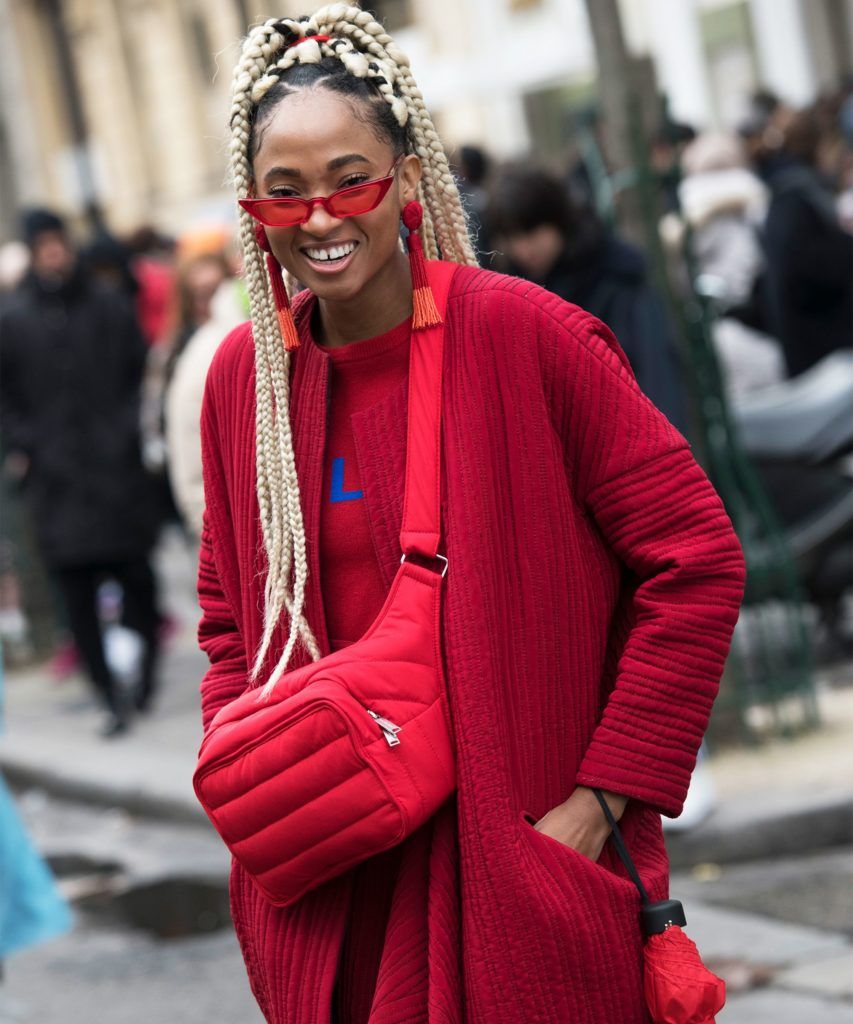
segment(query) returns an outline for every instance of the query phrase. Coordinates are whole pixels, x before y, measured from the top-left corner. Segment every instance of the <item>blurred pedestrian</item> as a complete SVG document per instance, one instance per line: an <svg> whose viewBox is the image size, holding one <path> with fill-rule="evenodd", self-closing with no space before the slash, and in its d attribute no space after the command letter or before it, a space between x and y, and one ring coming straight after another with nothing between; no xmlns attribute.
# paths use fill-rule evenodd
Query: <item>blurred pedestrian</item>
<svg viewBox="0 0 853 1024"><path fill-rule="evenodd" d="M171 380L166 389L165 422L169 472L173 493L186 530L196 545L200 542L204 504L200 432L199 428L203 393L209 366L221 342L232 329L247 319L249 311L244 281L236 277L222 281L212 301L210 319L194 332L177 358Z"/></svg>
<svg viewBox="0 0 853 1024"><path fill-rule="evenodd" d="M156 345L165 340L168 331L175 272L174 268L175 250L174 242L149 226L141 226L129 236L127 244L131 254L131 270L139 286L136 297L137 316L145 339L149 346Z"/></svg>
<svg viewBox="0 0 853 1024"><path fill-rule="evenodd" d="M481 266L490 267L492 262L492 235L488 218L488 187L491 168L491 159L482 148L472 145L462 145L458 150L454 166L457 177L457 184L462 202L468 216L469 228L477 253L478 260Z"/></svg>
<svg viewBox="0 0 853 1024"><path fill-rule="evenodd" d="M70 930L73 920L67 903L60 893L48 866L33 845L25 829L8 788L0 774L0 976L3 969L3 961L17 951L56 937Z"/></svg>
<svg viewBox="0 0 853 1024"><path fill-rule="evenodd" d="M654 900L666 891L668 875L659 814L678 815L721 673L744 585L743 555L721 502L681 435L640 390L622 348L602 321L535 285L479 268L448 162L405 56L369 12L336 3L305 19L273 19L250 30L234 79L231 152L252 318L221 343L209 371L201 417L206 506L199 567L200 641L211 662L200 688L206 744L236 733L251 747L300 683L291 670L307 671L305 748L273 751L263 779L297 762L311 785L284 807L238 757L212 773L222 794L242 775L227 815L242 817L244 837L269 843L267 866L233 860L231 904L252 987L267 1020L288 1022L473 1021L508 1024L537 1020L645 1022L639 898L609 840L609 826L592 788L604 789ZM367 803L361 786L393 723L358 715L358 698L405 709L420 675L405 668L399 694L348 674L345 653L366 637L378 662L385 633L408 630L396 593L407 585L436 597L436 613L417 625L446 669L458 788L417 830L385 801ZM285 859L299 873L306 837L330 878L287 905L273 904L263 890ZM406 391L440 332L441 432L423 424L428 395ZM405 466L440 439L441 469L432 486L407 489ZM351 774L329 819L315 813L317 798L333 800L321 767L340 754ZM385 850L362 857L350 837L374 823ZM341 695L330 694L321 726L314 680L333 677ZM413 791L434 766L428 755L422 767L394 776ZM451 272L446 311L439 315L433 284ZM439 617L437 551L450 562ZM418 715L398 731L401 749L424 727ZM290 302L282 270L306 288ZM410 230L408 261L399 244L401 222ZM574 242L559 231L552 256Z"/></svg>
<svg viewBox="0 0 853 1024"><path fill-rule="evenodd" d="M815 108L798 113L785 128L783 145L766 178L772 196L762 237L767 264L767 309L769 326L782 345L789 377L801 374L829 353L853 345L853 236L843 229L835 199L843 157L842 137L837 123L824 119Z"/></svg>
<svg viewBox="0 0 853 1024"><path fill-rule="evenodd" d="M206 231L201 244L195 237L178 244L184 250L179 256L173 287L169 325L165 338L149 349L144 376L141 419L144 462L149 471L156 475L161 485L161 496L170 518L179 518L167 474L168 453L165 432L164 406L166 393L177 360L191 336L210 319L213 296L221 284L231 273L225 251L227 236L221 229L211 236Z"/></svg>
<svg viewBox="0 0 853 1024"><path fill-rule="evenodd" d="M30 264L30 255L27 247L22 241L14 240L4 243L0 248L0 311L4 307L8 298L16 290L26 274Z"/></svg>
<svg viewBox="0 0 853 1024"><path fill-rule="evenodd" d="M82 257L85 268L91 278L117 290L120 294L124 295L130 304L136 304L140 290L140 286L133 268L132 254L129 248L113 234L102 228L83 250Z"/></svg>
<svg viewBox="0 0 853 1024"><path fill-rule="evenodd" d="M12 795L0 773L0 981L4 970L4 960L17 951L61 935L71 928L73 921L67 902L60 893L49 868L32 843L19 814ZM4 685L3 662L0 658L0 735L4 728ZM5 650L0 642L0 655L5 656ZM4 1022L8 1019L0 1015Z"/></svg>
<svg viewBox="0 0 853 1024"><path fill-rule="evenodd" d="M766 89L761 89L751 95L745 115L738 125L738 133L744 145L748 165L765 181L771 176L779 160L784 140L785 129L796 113L774 93Z"/></svg>
<svg viewBox="0 0 853 1024"><path fill-rule="evenodd" d="M67 607L68 623L92 681L109 714L102 732L109 737L126 731L131 708L106 661L96 605L97 586L102 579L112 576L122 587L127 619L143 638L145 646L140 678L133 701L140 710L149 707L156 686L158 617L154 579L148 557L159 527L150 479L141 464L139 442L139 391L146 350L131 306L119 292L89 279L60 217L47 210L32 210L24 217L24 232L31 251L31 271L0 322L0 387L2 391L2 431L8 459L14 459L31 510L45 563L53 571Z"/></svg>
<svg viewBox="0 0 853 1024"><path fill-rule="evenodd" d="M713 300L718 316L713 325L713 338L728 393L734 396L775 384L785 376L784 361L779 342L755 328L755 305L764 271L764 259L759 234L767 209L767 190L758 176L746 166L746 158L737 136L711 131L700 136L685 149L682 159L683 178L679 190L681 213L690 229L690 241L699 291Z"/></svg>
<svg viewBox="0 0 853 1024"><path fill-rule="evenodd" d="M498 251L506 255L506 271L529 279L600 318L617 335L643 391L679 430L687 432L686 395L673 333L662 298L648 282L645 259L639 250L605 228L590 207L577 205L568 195L561 180L545 171L523 163L504 167L496 176L489 206L489 217Z"/></svg>
<svg viewBox="0 0 853 1024"><path fill-rule="evenodd" d="M651 142L650 161L661 195L661 204L665 214L678 210L678 185L680 178L680 168L683 152L696 138L697 132L691 125L677 122L667 117Z"/></svg>

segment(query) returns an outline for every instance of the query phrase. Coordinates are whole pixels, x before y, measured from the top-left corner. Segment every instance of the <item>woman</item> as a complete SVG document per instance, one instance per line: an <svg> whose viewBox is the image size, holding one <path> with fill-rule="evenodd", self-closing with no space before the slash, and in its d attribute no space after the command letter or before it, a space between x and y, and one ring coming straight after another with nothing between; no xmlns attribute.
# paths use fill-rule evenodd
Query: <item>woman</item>
<svg viewBox="0 0 853 1024"><path fill-rule="evenodd" d="M614 854L591 785L604 789L654 899L667 889L667 867L658 814L678 815L724 663L745 580L741 550L720 502L682 437L639 391L622 351L604 324L534 285L478 269L447 160L402 53L370 14L338 3L299 21L270 22L251 31L234 79L232 159L238 197L311 199L301 224L260 229L243 213L241 228L253 320L227 337L210 367L202 417L206 508L200 560L201 642L212 663L201 685L204 727L235 697L358 638L377 613L398 565L407 425L406 359L413 311L412 279L399 243L400 211L418 195L426 208L421 233L426 254L458 262L446 313L443 388L443 548L449 560L441 634L457 752L458 793L403 843L279 910L266 902L238 862L232 867L232 912L254 992L268 1021L292 1024L341 1021L638 1024L649 1019L643 1007L638 898ZM340 189L378 178L387 190L374 208L336 219L320 201ZM259 242L306 288L288 313L278 286L276 304Z"/></svg>
<svg viewBox="0 0 853 1024"><path fill-rule="evenodd" d="M835 120L828 120L819 106L799 112L785 128L783 146L765 176L771 194L763 235L766 260L766 311L770 328L781 344L789 378L802 374L832 352L849 348L853 334L853 236L843 227L834 195L838 187L844 149L841 133Z"/></svg>
<svg viewBox="0 0 853 1024"><path fill-rule="evenodd" d="M640 250L608 230L591 207L573 200L561 180L547 172L524 164L504 167L498 175L490 194L489 221L497 248L505 254L504 269L536 283L604 321L616 335L642 390L681 432L687 431L687 411L679 358L663 300L648 279L645 260Z"/></svg>

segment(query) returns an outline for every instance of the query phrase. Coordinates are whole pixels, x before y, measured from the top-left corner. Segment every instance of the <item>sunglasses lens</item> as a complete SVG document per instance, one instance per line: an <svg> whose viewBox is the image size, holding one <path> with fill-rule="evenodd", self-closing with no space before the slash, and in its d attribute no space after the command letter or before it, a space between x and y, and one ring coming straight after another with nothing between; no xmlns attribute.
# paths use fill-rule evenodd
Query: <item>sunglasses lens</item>
<svg viewBox="0 0 853 1024"><path fill-rule="evenodd" d="M377 206L387 191L390 183L372 181L351 187L331 196L329 200L329 205L332 215L339 218L353 216L369 212Z"/></svg>
<svg viewBox="0 0 853 1024"><path fill-rule="evenodd" d="M270 226L294 226L305 220L308 211L305 204L297 200L282 199L264 205L260 212Z"/></svg>
<svg viewBox="0 0 853 1024"><path fill-rule="evenodd" d="M239 201L240 205L256 220L264 225L280 227L287 226L294 226L304 221L307 216L307 204L299 200L270 200L266 199L260 200L249 199Z"/></svg>
<svg viewBox="0 0 853 1024"><path fill-rule="evenodd" d="M393 175L382 179L365 182L334 193L324 202L330 214L338 219L370 212L377 207L388 191L393 180ZM305 222L310 216L312 202L296 198L252 199L240 200L240 204L257 220L268 226L283 227L295 226Z"/></svg>

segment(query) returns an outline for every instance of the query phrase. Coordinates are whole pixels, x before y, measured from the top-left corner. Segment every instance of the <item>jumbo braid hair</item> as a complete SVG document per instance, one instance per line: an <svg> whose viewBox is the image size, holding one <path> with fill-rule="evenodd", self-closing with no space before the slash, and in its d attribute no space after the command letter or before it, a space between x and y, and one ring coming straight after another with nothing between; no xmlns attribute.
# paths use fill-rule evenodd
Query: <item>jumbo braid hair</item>
<svg viewBox="0 0 853 1024"><path fill-rule="evenodd" d="M443 147L412 76L408 60L373 16L357 7L337 2L301 19L271 20L250 30L234 75L231 114L231 169L238 199L249 195L252 183L253 133L276 98L309 82L368 98L389 135L399 136L402 148L420 156L423 172L418 197L425 209L420 233L426 258L441 258L472 266L478 265L468 232L466 216ZM285 647L259 696L268 696L286 669L300 639L314 661L321 657L318 644L303 614L308 569L305 538L289 413L289 353L283 345L264 256L256 240L254 220L241 209L240 232L252 318L256 371L256 451L257 493L267 565L263 633L250 676L254 683L263 669L277 625L285 609L291 618ZM328 36L328 41L317 41L314 36Z"/></svg>

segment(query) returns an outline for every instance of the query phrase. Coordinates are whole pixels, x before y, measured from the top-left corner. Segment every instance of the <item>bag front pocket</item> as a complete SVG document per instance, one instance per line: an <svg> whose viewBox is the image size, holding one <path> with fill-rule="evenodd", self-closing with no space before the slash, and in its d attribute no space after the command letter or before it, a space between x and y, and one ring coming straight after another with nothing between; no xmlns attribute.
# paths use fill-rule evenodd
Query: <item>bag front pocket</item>
<svg viewBox="0 0 853 1024"><path fill-rule="evenodd" d="M269 901L282 907L297 901L304 893L400 840L406 827L403 815L367 753L372 744L388 745L388 732L344 687L326 680L310 685L284 702L264 728L264 705L260 705L256 727L234 732L214 757L202 758L194 781L197 794L220 835Z"/></svg>

